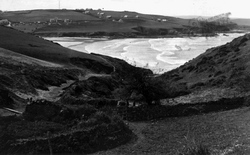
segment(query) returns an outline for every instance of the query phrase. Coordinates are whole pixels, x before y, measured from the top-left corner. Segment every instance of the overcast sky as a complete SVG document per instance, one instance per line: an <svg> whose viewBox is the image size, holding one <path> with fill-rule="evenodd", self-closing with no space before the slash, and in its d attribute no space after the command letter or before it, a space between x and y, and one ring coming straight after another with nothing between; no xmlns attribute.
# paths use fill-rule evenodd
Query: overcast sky
<svg viewBox="0 0 250 155"><path fill-rule="evenodd" d="M73 9L82 8L92 8L94 9L103 8L106 10L124 11L124 10L150 14L156 14L172 16L191 15L208 16L212 16L217 15L223 13L232 12L231 18L232 17L250 18L250 11L249 7L250 1L248 0L60 0L61 8ZM59 9L59 0L0 0L0 10L6 11L9 10L20 10L43 9Z"/></svg>

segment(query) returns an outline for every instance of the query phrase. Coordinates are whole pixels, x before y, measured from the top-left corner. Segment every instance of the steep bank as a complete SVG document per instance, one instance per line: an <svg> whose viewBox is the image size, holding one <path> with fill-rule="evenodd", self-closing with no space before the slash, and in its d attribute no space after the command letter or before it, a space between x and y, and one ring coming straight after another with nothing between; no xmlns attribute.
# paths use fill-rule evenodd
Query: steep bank
<svg viewBox="0 0 250 155"><path fill-rule="evenodd" d="M90 77L114 77L121 78L129 73L130 69L134 69L135 73L144 69L134 67L121 60L115 59L105 56L81 53L76 51L65 48L59 45L41 38L15 30L11 28L0 27L0 36L2 40L0 44L0 78L0 84L1 88L0 93L0 115L1 129L0 140L0 152L6 154L18 154L22 153L27 154L51 153L51 148L53 148L53 153L92 153L101 150L109 149L123 144L131 140L135 136L127 126L116 114L105 110L96 109L95 107L82 102L78 105L63 104L54 101L52 102L47 101L44 94L40 95L45 92L50 93L55 97L60 98L64 91L72 87L76 84L83 82ZM88 97L98 98L94 91L106 90L102 89L102 84L111 85L103 81L99 81L100 87L94 90L90 90L97 85L95 83L87 89L95 95ZM20 111L18 116L10 116L3 110L7 107ZM56 88L60 89L57 93L52 91ZM67 86L63 86L66 82ZM47 145L48 140L50 144Z"/></svg>
<svg viewBox="0 0 250 155"><path fill-rule="evenodd" d="M60 87L64 83L70 80L75 81L85 77L88 74L106 74L108 75L115 71L120 72L128 72L129 68L135 68L122 61L99 55L88 54L79 52L65 48L59 45L47 40L9 28L0 26L0 36L2 40L0 43L0 55L1 63L0 67L1 71L0 77L1 75L0 85L12 92L14 92L21 97L27 98L33 95L38 95L39 90L48 91L51 86Z"/></svg>
<svg viewBox="0 0 250 155"><path fill-rule="evenodd" d="M221 46L209 49L207 51L196 58L190 61L178 68L164 74L159 77L164 79L166 83L169 87L169 89L175 89L177 94L179 90L184 90L188 92L192 92L192 96L196 96L196 98L200 98L200 103L202 96L204 102L208 100L216 100L222 97L230 97L230 98L238 96L248 96L249 88L249 70L250 68L249 63L250 57L249 53L250 45L250 35L248 34L241 37L235 39L231 42ZM190 101L188 102L193 102L195 99L190 100L190 96L185 97ZM183 100L179 99L179 102L185 102L183 98Z"/></svg>

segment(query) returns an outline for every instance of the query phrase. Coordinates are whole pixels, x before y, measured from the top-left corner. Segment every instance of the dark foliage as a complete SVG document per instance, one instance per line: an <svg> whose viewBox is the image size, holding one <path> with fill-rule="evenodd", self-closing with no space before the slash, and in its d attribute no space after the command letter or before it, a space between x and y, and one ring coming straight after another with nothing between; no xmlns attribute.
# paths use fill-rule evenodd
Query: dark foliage
<svg viewBox="0 0 250 155"><path fill-rule="evenodd" d="M0 122L3 122L0 128L0 152L4 154L49 154L50 150L56 154L80 154L91 153L116 147L129 141L134 136L132 132L124 123L119 116L112 112L107 114L108 108L103 108L99 110L90 105L86 104L77 106L67 106L67 107L44 101L42 102L34 102L26 107L24 116L25 120L17 117L10 117L0 118Z"/></svg>
<svg viewBox="0 0 250 155"><path fill-rule="evenodd" d="M185 153L181 153L178 155L211 155L211 154L208 148L205 146L201 144L200 145L196 145L191 147L186 150L185 149Z"/></svg>
<svg viewBox="0 0 250 155"><path fill-rule="evenodd" d="M167 91L164 86L165 83L162 81L153 77L152 76L152 75L147 72L143 71L139 72L138 71L136 72L132 72L127 78L127 83L125 83L125 89L126 93L125 93L123 98L129 98L129 97L135 90L138 94L142 94L144 99L146 100L144 101L150 105L151 105L153 101L157 101L161 99L162 98L164 98Z"/></svg>

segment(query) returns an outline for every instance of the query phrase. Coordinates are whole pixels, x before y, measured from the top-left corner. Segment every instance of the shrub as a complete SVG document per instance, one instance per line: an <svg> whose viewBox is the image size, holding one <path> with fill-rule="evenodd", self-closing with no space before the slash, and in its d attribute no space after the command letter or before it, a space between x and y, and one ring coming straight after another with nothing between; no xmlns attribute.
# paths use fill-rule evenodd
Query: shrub
<svg viewBox="0 0 250 155"><path fill-rule="evenodd" d="M205 146L201 144L197 145L196 145L192 147L189 147L186 151L185 149L185 153L181 153L178 155L211 155L211 154L208 148Z"/></svg>
<svg viewBox="0 0 250 155"><path fill-rule="evenodd" d="M108 124L111 123L111 120L109 116L104 112L99 111L95 113L93 117L94 118L96 119L98 123L104 123Z"/></svg>
<svg viewBox="0 0 250 155"><path fill-rule="evenodd" d="M94 114L97 110L94 106L88 104L84 104L84 105L79 106L77 110L75 112L76 117L82 117L83 116L87 119L90 115Z"/></svg>

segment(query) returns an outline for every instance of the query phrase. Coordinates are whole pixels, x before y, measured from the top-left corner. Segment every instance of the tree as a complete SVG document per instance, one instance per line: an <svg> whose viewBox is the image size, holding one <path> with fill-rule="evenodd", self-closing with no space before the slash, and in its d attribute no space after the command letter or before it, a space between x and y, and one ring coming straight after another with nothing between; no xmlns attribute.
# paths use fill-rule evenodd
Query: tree
<svg viewBox="0 0 250 155"><path fill-rule="evenodd" d="M161 99L166 93L166 92L163 81L153 77L152 75L145 71L135 71L137 72L132 72L130 76L126 82L121 94L122 94L124 98L130 98L133 93L137 91L138 97L141 95L144 97L139 97L144 100L148 105L152 105L152 102Z"/></svg>

